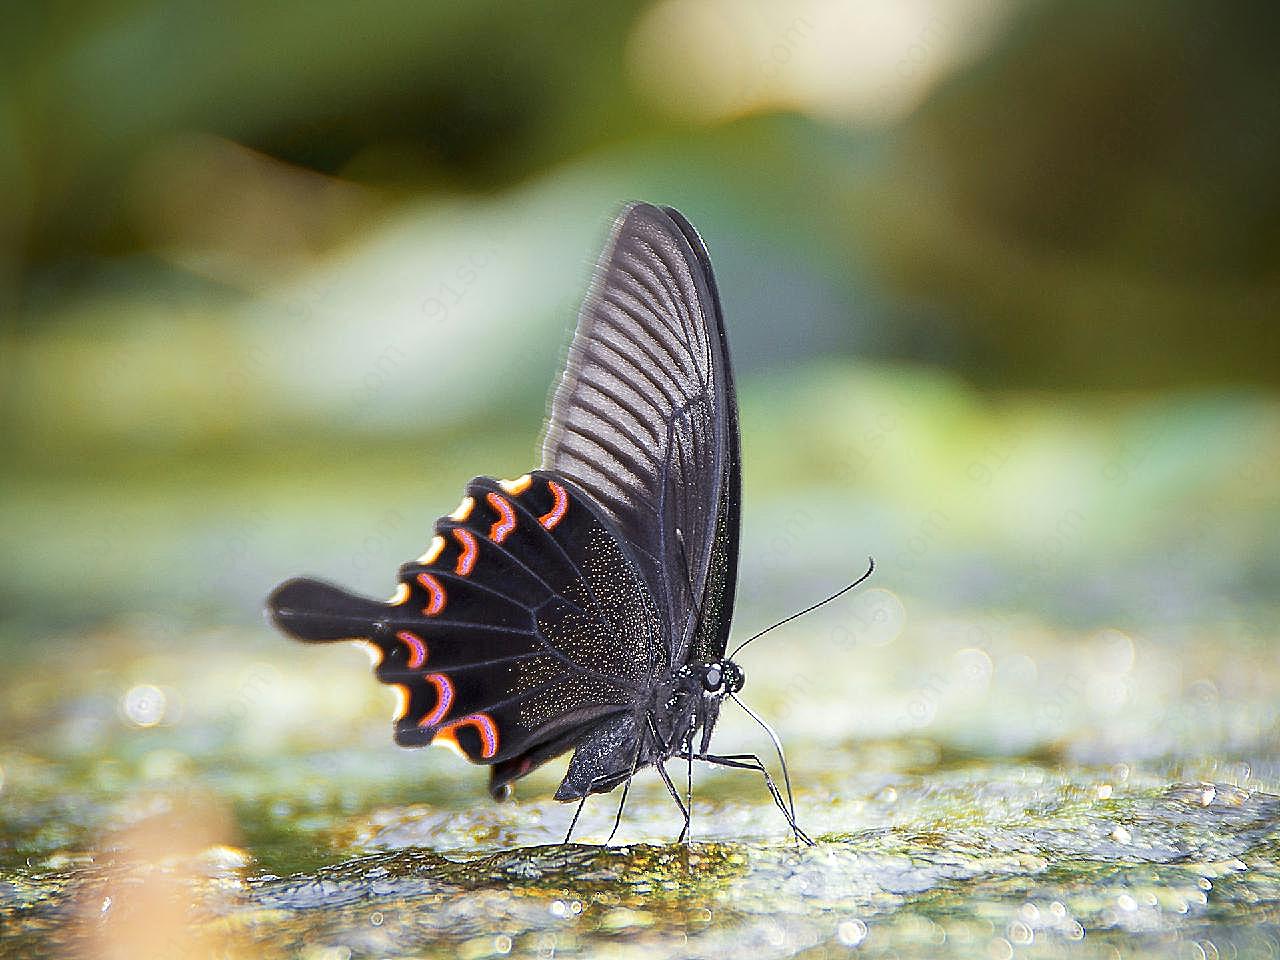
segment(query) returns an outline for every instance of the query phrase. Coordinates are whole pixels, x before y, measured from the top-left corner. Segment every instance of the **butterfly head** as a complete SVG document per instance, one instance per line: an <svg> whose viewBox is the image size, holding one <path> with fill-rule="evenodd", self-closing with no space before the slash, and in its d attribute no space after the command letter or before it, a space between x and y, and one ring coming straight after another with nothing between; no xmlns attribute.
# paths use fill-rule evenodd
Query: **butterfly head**
<svg viewBox="0 0 1280 960"><path fill-rule="evenodd" d="M702 680L704 690L710 694L734 694L741 690L745 683L745 675L739 666L731 661L726 661L709 664L703 669Z"/></svg>

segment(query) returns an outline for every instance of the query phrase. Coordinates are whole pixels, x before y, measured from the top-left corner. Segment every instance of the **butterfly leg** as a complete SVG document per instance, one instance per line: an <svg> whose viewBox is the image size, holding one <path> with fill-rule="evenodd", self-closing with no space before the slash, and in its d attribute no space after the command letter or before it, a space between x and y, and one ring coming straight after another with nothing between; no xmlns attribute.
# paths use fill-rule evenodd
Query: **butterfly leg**
<svg viewBox="0 0 1280 960"><path fill-rule="evenodd" d="M623 791L615 818L615 823L606 841L606 845L610 844L619 828L631 784L638 768L641 751L643 747L643 735L637 744L631 770L623 786Z"/></svg>
<svg viewBox="0 0 1280 960"><path fill-rule="evenodd" d="M633 765L631 772L623 783L623 790L613 826L609 835L605 842L606 847L612 841L619 827L632 780L635 774L636 764ZM592 787L604 777L597 777L592 780L587 791L580 800L565 837L564 844L568 844L586 801Z"/></svg>
<svg viewBox="0 0 1280 960"><path fill-rule="evenodd" d="M590 794L590 790L584 793L579 802L572 818L563 842L567 846L571 841L571 837L574 830L585 805L586 799Z"/></svg>
<svg viewBox="0 0 1280 960"><path fill-rule="evenodd" d="M690 754L684 756L715 765L733 768L754 770L762 775L773 800L787 822L797 840L813 846L814 842L799 826L789 811L781 794L767 769L757 755L750 754L722 756L707 754Z"/></svg>
<svg viewBox="0 0 1280 960"><path fill-rule="evenodd" d="M664 766L662 760L654 764L661 777L670 795L680 810L683 817L684 823L676 843L686 843L690 825L690 815Z"/></svg>
<svg viewBox="0 0 1280 960"><path fill-rule="evenodd" d="M610 833L605 842L606 847L611 843L619 828L634 773L634 769L632 775L628 777L623 786L623 790L618 808L615 817L615 821Z"/></svg>
<svg viewBox="0 0 1280 960"><path fill-rule="evenodd" d="M635 770L634 765L632 771L624 783L622 797L615 818L615 823L605 843L606 846L611 842L619 827L630 786L631 781L634 776ZM593 779L589 785L588 790L580 800L565 837L564 844L568 844L585 804L587 798L590 794L590 790L602 777L598 777Z"/></svg>
<svg viewBox="0 0 1280 960"><path fill-rule="evenodd" d="M646 719L650 735L661 751L660 757L654 761L654 765L664 782L665 786L680 810L684 820L684 825L677 839L677 843L687 843L691 824L690 806L686 807L674 785L665 769L664 759L674 755L683 756L683 753L678 753L664 740L659 731L652 713L646 713Z"/></svg>
<svg viewBox="0 0 1280 960"><path fill-rule="evenodd" d="M692 737L689 737L686 748L689 753L687 760L686 801L690 823L687 829L687 841L692 843L691 826L691 819L693 807L692 766Z"/></svg>

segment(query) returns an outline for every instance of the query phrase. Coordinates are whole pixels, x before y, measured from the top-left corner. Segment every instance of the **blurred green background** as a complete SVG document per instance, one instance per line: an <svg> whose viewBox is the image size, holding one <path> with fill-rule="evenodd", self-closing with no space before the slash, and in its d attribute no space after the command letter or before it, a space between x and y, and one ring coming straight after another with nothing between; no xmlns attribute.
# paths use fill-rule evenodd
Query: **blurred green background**
<svg viewBox="0 0 1280 960"><path fill-rule="evenodd" d="M345 737L383 766L360 776L452 784L455 807L477 792L479 772L402 755L386 743L385 698L349 655L289 647L260 621L262 597L283 577L306 571L381 595L473 474L513 476L535 465L543 414L598 247L620 202L637 198L679 207L707 239L722 290L741 393L746 503L738 633L785 615L879 561L871 589L772 645L775 668L745 663L782 729L804 744L810 678L825 678L829 721L843 738L918 735L991 756L1057 749L1096 762L1188 755L1249 760L1276 784L1277 598L1280 575L1280 77L1274 4L1028 0L659 0L655 2L260 4L107 0L14 7L0 45L0 311L3 316L0 607L7 792L32 804L86 782L109 797L250 756L267 765ZM7 858L58 850L116 816L107 802L97 813L8 822ZM971 697L928 671L954 656L991 680ZM243 804L287 788L271 777L215 787ZM274 834L241 810L238 832L267 864ZM90 755L124 765L57 778L46 764L89 764ZM1212 702L1212 723L1175 705ZM811 769L836 762L812 748Z"/></svg>
<svg viewBox="0 0 1280 960"><path fill-rule="evenodd" d="M1279 568L1270 528L1277 480L1280 271L1280 71L1267 43L1277 14L1262 3L1224 14L1210 4L930 0L804 5L675 1L663 3L222 5L105 2L15 10L2 56L4 391L4 635L18 639L152 609L201 621L250 622L266 586L299 563L379 590L468 476L531 466L544 406L595 251L618 202L639 197L680 207L706 236L715 257L742 383L751 545L743 576L768 561L772 501L800 504L824 491L823 510L850 529L847 544L812 530L796 536L840 578L869 551L884 562L882 581L942 602L1018 603L999 564L1024 565L1068 508L1082 517L1061 550L1056 612L1090 618L1159 592L1268 598ZM942 550L901 565L913 525L939 509Z"/></svg>

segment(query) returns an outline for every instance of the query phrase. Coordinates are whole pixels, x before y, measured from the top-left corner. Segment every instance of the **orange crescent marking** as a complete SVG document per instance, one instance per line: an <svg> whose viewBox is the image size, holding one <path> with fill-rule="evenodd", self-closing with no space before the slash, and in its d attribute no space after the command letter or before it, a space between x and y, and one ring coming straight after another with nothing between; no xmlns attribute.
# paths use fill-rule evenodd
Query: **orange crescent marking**
<svg viewBox="0 0 1280 960"><path fill-rule="evenodd" d="M563 518L567 510L568 502L568 496L563 487L553 481L548 481L548 487L554 498L554 504L551 510L539 518L539 523L547 530L553 529Z"/></svg>
<svg viewBox="0 0 1280 960"><path fill-rule="evenodd" d="M475 713L451 722L441 733L447 733L456 737L455 731L462 726L472 726L481 737L482 745L481 755L483 759L493 758L498 749L498 734L496 726L493 721L486 713Z"/></svg>
<svg viewBox="0 0 1280 960"><path fill-rule="evenodd" d="M429 573L424 572L417 575L417 580L430 594L429 604L423 609L423 613L428 616L434 616L438 614L444 609L447 598L445 591L438 579Z"/></svg>
<svg viewBox="0 0 1280 960"><path fill-rule="evenodd" d="M491 526L488 538L500 544L513 532L516 526L516 517L514 509L507 501L493 492L489 492L486 498L491 507L501 516Z"/></svg>
<svg viewBox="0 0 1280 960"><path fill-rule="evenodd" d="M462 552L459 556L455 570L457 574L465 576L471 573L476 561L478 549L474 535L470 531L460 528L455 528L452 532L462 548Z"/></svg>
<svg viewBox="0 0 1280 960"><path fill-rule="evenodd" d="M438 725L446 716L454 698L454 689L448 677L442 674L428 674L423 678L435 687L439 699L434 709L419 721L418 726L424 728Z"/></svg>
<svg viewBox="0 0 1280 960"><path fill-rule="evenodd" d="M410 669L419 669L425 664L427 657L427 648L422 639L409 631L402 631L397 634L397 638L409 648L410 656L407 665Z"/></svg>

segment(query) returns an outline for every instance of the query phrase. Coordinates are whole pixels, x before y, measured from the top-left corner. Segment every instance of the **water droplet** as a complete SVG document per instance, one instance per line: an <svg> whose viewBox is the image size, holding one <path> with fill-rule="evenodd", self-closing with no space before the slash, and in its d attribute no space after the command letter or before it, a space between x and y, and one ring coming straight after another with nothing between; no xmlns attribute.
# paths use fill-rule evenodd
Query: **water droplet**
<svg viewBox="0 0 1280 960"><path fill-rule="evenodd" d="M841 922L837 927L837 938L844 946L857 946L861 944L867 935L867 926L863 921L856 919Z"/></svg>
<svg viewBox="0 0 1280 960"><path fill-rule="evenodd" d="M1008 926L1008 939L1012 945L1028 945L1032 943L1034 939L1034 934L1030 927L1025 923L1019 920L1015 920Z"/></svg>

